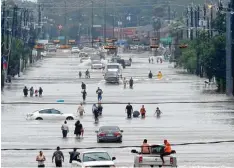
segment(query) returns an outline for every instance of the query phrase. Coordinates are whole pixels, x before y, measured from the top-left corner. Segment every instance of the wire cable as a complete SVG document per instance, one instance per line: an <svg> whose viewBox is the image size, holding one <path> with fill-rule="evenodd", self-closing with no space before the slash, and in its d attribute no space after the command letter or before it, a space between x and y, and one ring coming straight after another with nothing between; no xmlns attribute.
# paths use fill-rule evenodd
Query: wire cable
<svg viewBox="0 0 234 168"><path fill-rule="evenodd" d="M233 100L227 100L225 101L174 101L156 102L130 102L132 104L200 104L217 103L233 103ZM72 105L77 105L77 102L25 102L21 101L7 102L2 101L1 103L4 104L20 104L18 105L27 104L55 104ZM102 104L128 104L129 102L102 102ZM93 105L94 103L98 103L95 101L91 102L87 102L84 104Z"/></svg>
<svg viewBox="0 0 234 168"><path fill-rule="evenodd" d="M171 144L171 146L179 146L196 145L212 144L229 143L234 143L234 140L223 140L221 141L216 141L200 142L183 143L175 144ZM108 146L101 146L103 147L99 146L101 147L89 147L81 148L77 147L71 148L72 147L66 148L59 148L62 150L75 149L73 148L80 149L112 149L116 148L114 149L131 148L141 148L141 146L116 146L112 147ZM10 148L12 149L8 148L3 148L0 150L5 151L20 151L24 150L28 151L35 150L55 150L55 148Z"/></svg>

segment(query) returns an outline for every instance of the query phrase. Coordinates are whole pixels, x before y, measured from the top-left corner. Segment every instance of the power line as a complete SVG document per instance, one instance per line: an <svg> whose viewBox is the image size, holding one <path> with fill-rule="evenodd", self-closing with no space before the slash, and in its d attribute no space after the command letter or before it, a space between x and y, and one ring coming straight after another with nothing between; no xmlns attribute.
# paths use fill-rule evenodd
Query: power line
<svg viewBox="0 0 234 168"><path fill-rule="evenodd" d="M132 102L130 101L131 104L201 104L218 103L231 103L234 101L232 100L228 100L226 101L178 101L172 102L174 101L162 102ZM2 101L1 104L32 104L55 104L72 105L77 105L77 102L22 102L18 101L12 102L6 102ZM102 104L127 104L130 102L102 102ZM94 101L92 102L88 102L84 103L87 105L87 104L91 105L98 102Z"/></svg>
<svg viewBox="0 0 234 168"><path fill-rule="evenodd" d="M173 144L170 145L172 146L180 146L197 145L213 144L228 143L234 143L234 140L223 140L221 141L216 141L200 142L183 143ZM141 146L116 146L112 147L108 146L104 146L100 147L90 147L80 148L76 147L72 148L71 147L67 148L59 148L62 150L68 150L76 148L77 149L82 149L80 150L85 149L115 149L132 148L141 148ZM3 148L0 150L5 151L23 151L27 150L25 151L40 150L55 150L55 148L10 148L12 149L8 148Z"/></svg>

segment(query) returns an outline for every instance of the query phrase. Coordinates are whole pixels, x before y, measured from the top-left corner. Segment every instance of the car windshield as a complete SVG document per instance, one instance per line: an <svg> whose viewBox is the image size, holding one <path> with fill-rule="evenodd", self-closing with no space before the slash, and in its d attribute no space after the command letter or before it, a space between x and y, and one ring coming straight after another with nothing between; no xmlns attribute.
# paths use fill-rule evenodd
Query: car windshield
<svg viewBox="0 0 234 168"><path fill-rule="evenodd" d="M119 69L119 66L117 65L107 65L107 69Z"/></svg>
<svg viewBox="0 0 234 168"><path fill-rule="evenodd" d="M102 127L101 126L100 131L117 131L121 130L117 127L111 126L107 127Z"/></svg>
<svg viewBox="0 0 234 168"><path fill-rule="evenodd" d="M78 47L74 47L71 49L78 49Z"/></svg>
<svg viewBox="0 0 234 168"><path fill-rule="evenodd" d="M110 161L111 159L108 153L106 152L92 152L90 153L85 153L83 156L83 162L96 161Z"/></svg>

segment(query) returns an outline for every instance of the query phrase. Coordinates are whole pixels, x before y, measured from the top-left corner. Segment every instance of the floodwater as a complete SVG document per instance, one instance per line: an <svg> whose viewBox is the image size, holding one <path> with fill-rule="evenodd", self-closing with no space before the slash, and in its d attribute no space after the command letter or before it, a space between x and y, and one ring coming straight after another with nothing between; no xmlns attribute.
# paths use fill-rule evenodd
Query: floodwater
<svg viewBox="0 0 234 168"><path fill-rule="evenodd" d="M18 150L2 151L2 167L36 167L37 165L35 158L41 148L49 148L53 150L43 150L47 160L45 163L47 167L55 167L51 162L52 155L57 146L63 148L108 147L131 146L140 146L144 138L151 144L161 144L165 138L172 144L219 141L234 140L234 105L231 99L221 94L215 94L209 91L213 87L204 88L204 79L200 79L195 76L178 73L179 70L174 69L172 65L166 62L162 64L149 64L148 61L149 54L122 54L127 59L131 56L133 60L133 65L123 70L123 76L127 78L133 77L134 83L134 89L124 88L122 84L116 85L106 84L103 78L103 72L100 70L90 70L91 74L91 79L79 79L78 74L80 70L83 72L91 67L89 62L80 64L79 58L75 55L71 55L68 53L59 53L51 57L45 58L28 69L23 76L14 80L12 84L7 86L2 94L2 149L27 148L35 148L39 150L20 151ZM234 147L233 143L219 143L215 144L208 144L176 145L172 147L177 151L178 166L186 168L191 167L197 168L204 167L233 167L234 163ZM82 80L87 86L87 103L85 106L86 113L80 120L85 129L84 138L78 139L73 135L75 121L68 121L70 131L67 139L62 139L61 127L62 121L50 121L46 120L40 121L26 121L26 114L39 109L48 108L55 108L60 110L65 113L75 113L81 100L81 84ZM123 131L123 143L107 143L97 144L95 130L104 125L118 125ZM116 161L117 166L133 166L133 159L134 155L130 153L132 148L111 148L105 149L118 159ZM98 125L95 125L91 110L92 104L97 102L97 96L95 92L98 86L103 90L103 113ZM126 119L125 106L129 101L133 106L134 110L139 110L141 105L145 104L146 111L146 119L139 118L130 120ZM37 88L42 87L44 91L42 98L30 97L24 98L22 91L24 86ZM68 152L72 150L63 150L65 157L65 161L64 166L69 167L69 159ZM163 113L161 118L156 118L154 114L156 107L159 107ZM156 79L156 75L158 71L162 71L163 77L161 80ZM154 75L154 79L148 79L148 72L151 70ZM55 103L59 99L64 99L64 104Z"/></svg>

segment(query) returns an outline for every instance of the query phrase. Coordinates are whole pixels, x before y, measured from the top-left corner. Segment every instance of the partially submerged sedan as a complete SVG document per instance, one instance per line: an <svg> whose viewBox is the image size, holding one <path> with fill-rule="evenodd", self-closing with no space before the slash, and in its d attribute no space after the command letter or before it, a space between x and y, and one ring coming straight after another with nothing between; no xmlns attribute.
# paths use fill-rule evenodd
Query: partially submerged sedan
<svg viewBox="0 0 234 168"><path fill-rule="evenodd" d="M105 151L100 151L100 150L98 151L91 151L81 152L78 157L73 160L71 164L71 167L87 168L98 167L104 167L115 168L115 163L113 161L117 158L113 157L111 158L109 154Z"/></svg>
<svg viewBox="0 0 234 168"><path fill-rule="evenodd" d="M93 60L91 63L91 69L102 69L103 67L103 65L101 61L99 60Z"/></svg>
<svg viewBox="0 0 234 168"><path fill-rule="evenodd" d="M77 117L74 116L74 114L65 114L58 110L53 108L49 109L44 109L40 110L30 113L27 114L26 119L29 120L73 120Z"/></svg>
<svg viewBox="0 0 234 168"><path fill-rule="evenodd" d="M98 144L100 142L122 142L122 134L123 130L119 130L121 129L117 126L104 126L100 127L98 131L94 131L97 133L97 140Z"/></svg>

